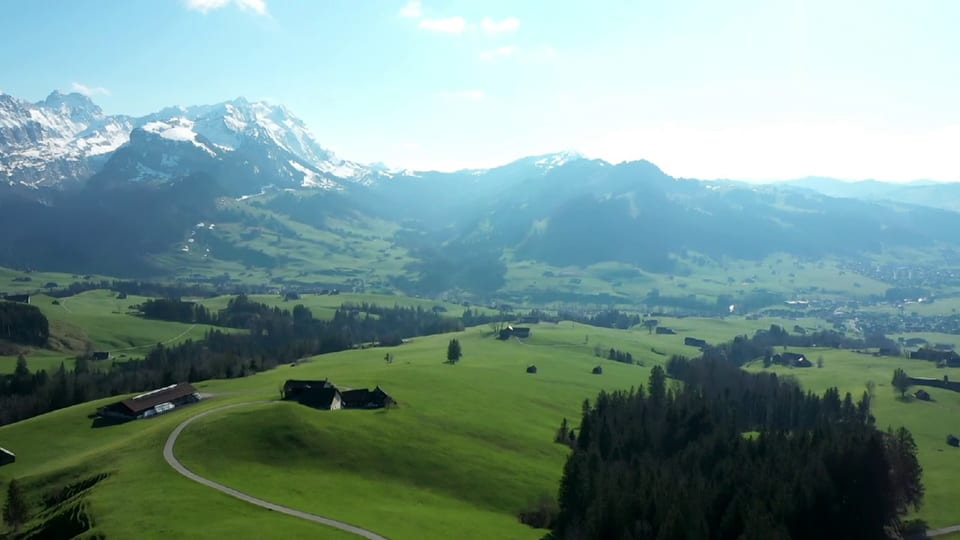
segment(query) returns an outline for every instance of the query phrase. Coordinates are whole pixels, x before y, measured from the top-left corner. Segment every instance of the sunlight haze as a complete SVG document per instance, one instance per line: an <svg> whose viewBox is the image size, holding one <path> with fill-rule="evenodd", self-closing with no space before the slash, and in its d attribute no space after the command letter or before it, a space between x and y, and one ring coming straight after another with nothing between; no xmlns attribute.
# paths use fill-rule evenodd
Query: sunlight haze
<svg viewBox="0 0 960 540"><path fill-rule="evenodd" d="M761 0L652 2L613 0L593 2L350 1L192 0L95 3L12 0L4 3L4 20L14 23L0 35L0 91L37 101L54 89L86 93L109 114L143 115L169 105L215 103L241 96L281 104L305 121L321 143L349 160L408 168L447 170L496 166L524 156L571 149L612 162L647 159L675 177L768 181L818 175L849 179L960 181L955 146L960 137L960 108L956 103L959 4L951 1L879 1Z"/></svg>

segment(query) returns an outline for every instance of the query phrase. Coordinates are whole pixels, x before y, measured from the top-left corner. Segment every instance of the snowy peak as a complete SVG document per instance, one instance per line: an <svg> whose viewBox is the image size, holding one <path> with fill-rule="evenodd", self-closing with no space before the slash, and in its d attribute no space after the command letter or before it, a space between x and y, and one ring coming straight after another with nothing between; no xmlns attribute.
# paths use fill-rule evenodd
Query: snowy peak
<svg viewBox="0 0 960 540"><path fill-rule="evenodd" d="M562 166L569 162L587 159L581 153L574 151L565 151L536 157L528 159L534 160L534 165L541 169L548 170L553 168Z"/></svg>
<svg viewBox="0 0 960 540"><path fill-rule="evenodd" d="M63 94L58 91L54 91L44 100L34 105L46 109L59 115L68 118L76 124L86 127L104 118L102 109L98 106L88 97L78 93Z"/></svg>
<svg viewBox="0 0 960 540"><path fill-rule="evenodd" d="M157 135L161 138L174 141L187 142L206 152L212 157L217 157L217 152L205 141L198 140L198 134L194 129L195 123L190 119L183 117L175 117L165 121L152 121L147 123L142 126L143 131Z"/></svg>

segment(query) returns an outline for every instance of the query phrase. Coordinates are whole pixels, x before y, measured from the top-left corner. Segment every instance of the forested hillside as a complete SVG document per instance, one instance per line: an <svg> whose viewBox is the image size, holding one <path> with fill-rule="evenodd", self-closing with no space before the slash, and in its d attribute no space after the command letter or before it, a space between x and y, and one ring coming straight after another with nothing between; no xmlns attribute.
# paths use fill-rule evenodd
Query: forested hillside
<svg viewBox="0 0 960 540"><path fill-rule="evenodd" d="M718 539L856 538L884 540L900 528L900 517L922 502L923 489L915 442L907 429L883 432L875 428L868 395L855 402L849 393L842 398L834 388L819 397L773 375L748 374L723 361L697 360L690 365L681 386L671 386L659 366L653 369L648 386L628 392L601 393L593 404L587 402L561 482L556 532L561 539L613 538Z"/></svg>

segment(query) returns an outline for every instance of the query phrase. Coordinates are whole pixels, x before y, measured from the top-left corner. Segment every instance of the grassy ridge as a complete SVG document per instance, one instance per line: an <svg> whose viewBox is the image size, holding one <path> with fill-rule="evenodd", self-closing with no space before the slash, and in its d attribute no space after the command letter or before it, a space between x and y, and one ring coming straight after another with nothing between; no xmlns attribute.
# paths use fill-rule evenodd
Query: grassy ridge
<svg viewBox="0 0 960 540"><path fill-rule="evenodd" d="M131 296L120 300L115 292L103 290L91 290L67 298L55 299L42 294L33 296L31 302L43 312L50 322L51 334L51 349L29 349L27 354L28 366L31 370L56 369L62 361L69 367L75 355L82 354L88 349L112 352L117 359L141 356L157 343L176 344L189 339L201 339L210 326L150 320L138 316L128 308L145 301L147 297ZM16 356L0 356L0 373L11 373L15 366Z"/></svg>
<svg viewBox="0 0 960 540"><path fill-rule="evenodd" d="M501 342L486 336L487 328L474 328L458 335L466 356L455 367L443 363L448 335L419 338L393 350L394 364L383 362L384 349L355 350L318 357L297 367L286 366L247 378L201 383L200 390L218 395L202 403L154 419L105 428L92 428L87 415L97 403L75 407L0 428L0 444L18 453L18 463L0 469L0 482L21 477L35 498L69 480L104 472L113 473L85 497L96 531L110 537L295 537L346 538L342 533L255 508L179 477L162 461L162 442L177 423L203 409L236 402L275 398L285 378L328 378L348 388L381 385L402 403L396 410L324 412L286 403L232 409L201 419L183 433L176 454L192 470L262 498L365 526L393 538L540 538L543 533L517 523L516 514L542 495L555 495L567 450L551 441L561 417L577 421L583 399L593 398L600 389L626 388L647 382L649 367L675 353L695 355L697 350L682 345L684 334L718 342L779 321L692 319L662 319L679 332L678 336L649 335L646 330L616 331L570 323L534 325L530 340ZM869 379L878 383L875 411L880 426L904 424L915 433L925 474L927 502L918 515L935 527L959 523L955 450L943 444L946 432L959 430L960 395L933 389L935 403L897 401L888 383L894 367L903 366L913 375L935 375L942 372L928 363L860 355L844 351L809 350L810 357L824 356L824 369L777 369L816 391L833 384L859 395ZM646 368L596 359L595 345L627 351L647 362ZM591 367L602 363L604 375L590 375ZM523 370L532 362L540 373L529 376Z"/></svg>

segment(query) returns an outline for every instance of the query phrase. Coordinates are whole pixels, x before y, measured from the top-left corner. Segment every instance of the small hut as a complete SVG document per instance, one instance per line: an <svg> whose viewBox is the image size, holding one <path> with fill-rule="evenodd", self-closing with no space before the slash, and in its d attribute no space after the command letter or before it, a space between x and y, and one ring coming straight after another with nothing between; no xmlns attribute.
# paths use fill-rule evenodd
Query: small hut
<svg viewBox="0 0 960 540"><path fill-rule="evenodd" d="M592 374L598 375L603 373L602 366L600 366L598 365L592 369Z"/></svg>
<svg viewBox="0 0 960 540"><path fill-rule="evenodd" d="M917 399L925 401L931 401L931 396L928 392L923 389L919 389L914 395Z"/></svg>
<svg viewBox="0 0 960 540"><path fill-rule="evenodd" d="M955 435L951 434L947 436L947 444L951 446L958 447L960 447L960 439Z"/></svg>
<svg viewBox="0 0 960 540"><path fill-rule="evenodd" d="M4 448L0 447L0 466L1 466L13 463L16 461L16 455L12 452Z"/></svg>
<svg viewBox="0 0 960 540"><path fill-rule="evenodd" d="M526 372L532 374L536 374L537 372L537 368L535 365L531 365L526 368Z"/></svg>

